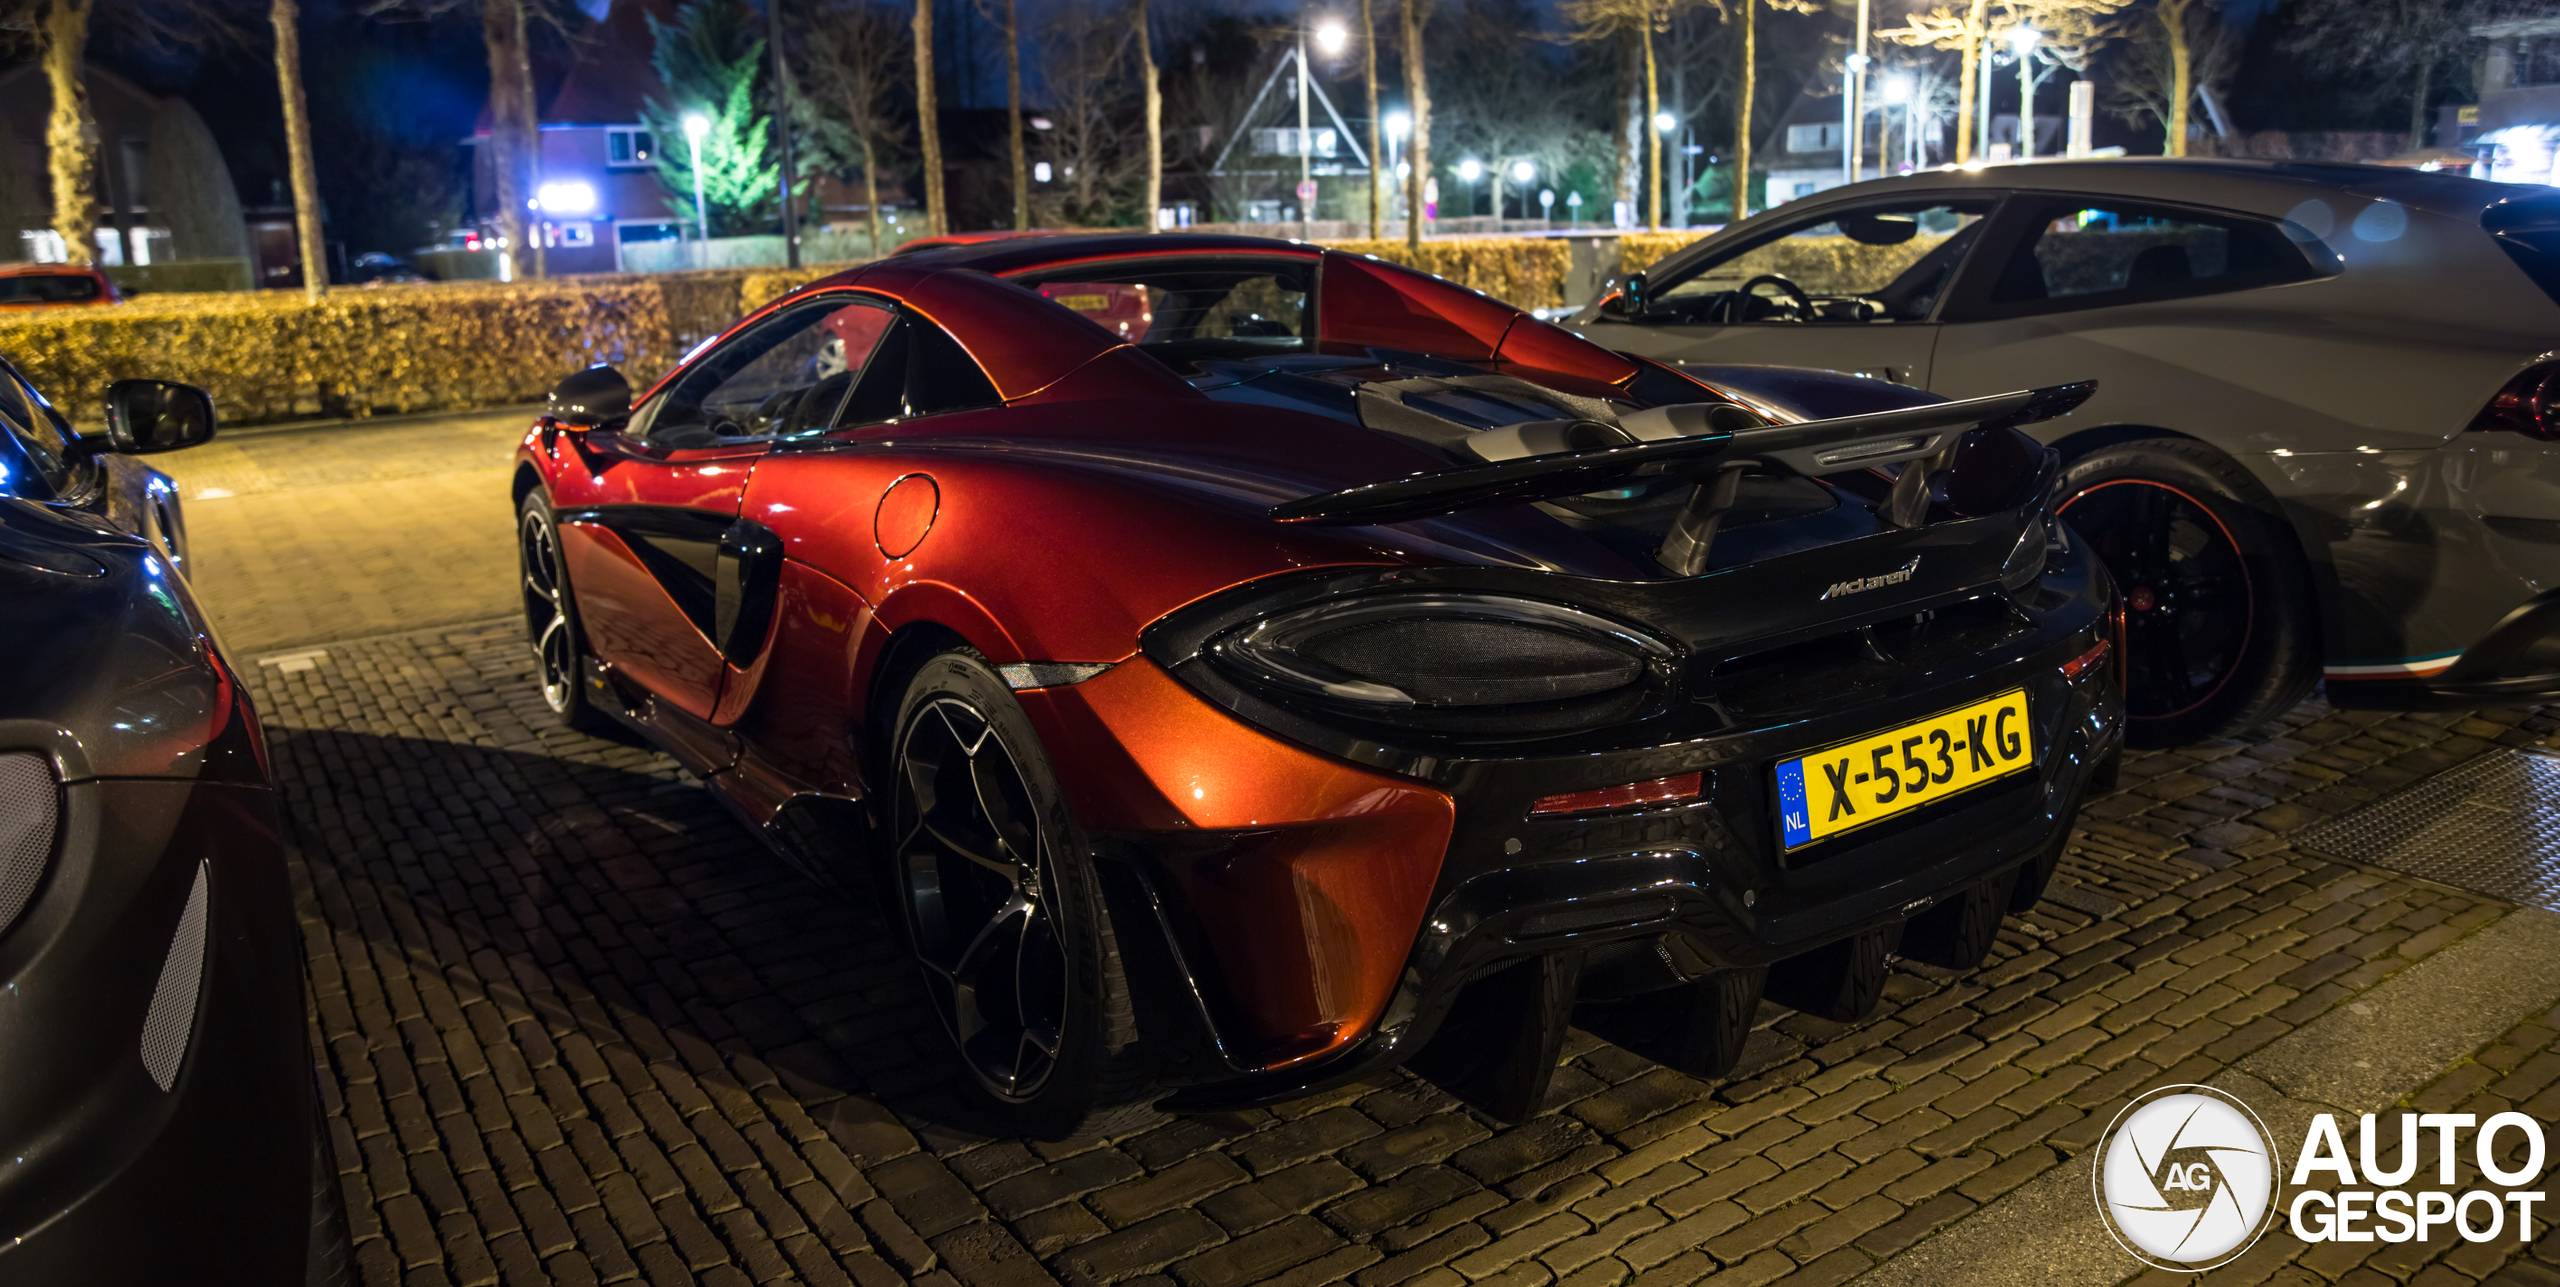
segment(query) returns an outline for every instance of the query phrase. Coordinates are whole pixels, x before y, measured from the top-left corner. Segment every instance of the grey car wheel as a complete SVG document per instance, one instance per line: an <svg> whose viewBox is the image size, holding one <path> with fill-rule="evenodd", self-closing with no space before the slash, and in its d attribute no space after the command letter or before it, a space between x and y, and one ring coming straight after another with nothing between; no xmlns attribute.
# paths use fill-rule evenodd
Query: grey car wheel
<svg viewBox="0 0 2560 1287"><path fill-rule="evenodd" d="M583 642L552 510L539 490L526 494L519 506L520 586L529 639L534 649L544 702L562 726L598 735L609 728L612 721L589 701L584 687Z"/></svg>
<svg viewBox="0 0 2560 1287"><path fill-rule="evenodd" d="M2145 439L2099 449L2075 460L2063 472L2059 513L2092 545L2113 576L2124 599L2128 742L2139 747L2169 746L2246 731L2293 707L2320 677L2318 622L2309 569L2298 542L2263 486L2236 464L2204 444L2182 439Z"/></svg>

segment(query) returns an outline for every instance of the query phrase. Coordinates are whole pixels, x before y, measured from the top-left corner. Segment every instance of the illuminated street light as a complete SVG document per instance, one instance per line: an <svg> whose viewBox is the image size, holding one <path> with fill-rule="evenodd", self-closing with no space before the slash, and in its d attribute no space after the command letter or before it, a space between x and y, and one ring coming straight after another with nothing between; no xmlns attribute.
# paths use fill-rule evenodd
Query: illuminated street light
<svg viewBox="0 0 2560 1287"><path fill-rule="evenodd" d="M1885 78L1880 87L1880 97L1883 102L1889 104L1899 104L1907 102L1911 98L1914 87L1912 79L1906 75L1895 75Z"/></svg>
<svg viewBox="0 0 2560 1287"><path fill-rule="evenodd" d="M1349 37L1347 30L1339 20L1326 19L1315 28L1315 36L1319 49L1328 56L1340 55L1347 45Z"/></svg>
<svg viewBox="0 0 2560 1287"><path fill-rule="evenodd" d="M1396 111L1386 114L1383 123L1385 131L1390 139L1401 140L1409 136L1412 128L1412 119L1406 112Z"/></svg>
<svg viewBox="0 0 2560 1287"><path fill-rule="evenodd" d="M1657 130L1667 134L1677 127L1677 119L1667 111L1657 113L1652 120Z"/></svg>
<svg viewBox="0 0 2560 1287"><path fill-rule="evenodd" d="M1484 170L1480 162L1472 158L1461 160L1455 172L1461 181L1472 184L1482 177Z"/></svg>
<svg viewBox="0 0 2560 1287"><path fill-rule="evenodd" d="M1511 167L1510 174L1513 181L1524 186L1535 178L1536 168L1529 160L1519 160Z"/></svg>
<svg viewBox="0 0 2560 1287"><path fill-rule="evenodd" d="M704 196L700 158L701 145L710 130L710 123L706 117L698 113L686 115L683 123L689 146L696 209L699 242L708 242L707 209ZM707 254L707 246L697 251L697 261L702 260Z"/></svg>
<svg viewBox="0 0 2560 1287"><path fill-rule="evenodd" d="M2022 25L2011 30L2008 34L2008 39L2016 55L2022 59L2032 53L2040 40L2040 33L2030 26Z"/></svg>

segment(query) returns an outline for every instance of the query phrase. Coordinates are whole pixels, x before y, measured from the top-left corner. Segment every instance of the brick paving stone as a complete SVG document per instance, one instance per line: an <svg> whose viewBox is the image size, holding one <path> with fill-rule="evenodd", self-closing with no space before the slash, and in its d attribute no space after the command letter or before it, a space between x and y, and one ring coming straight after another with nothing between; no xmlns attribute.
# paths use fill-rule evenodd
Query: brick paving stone
<svg viewBox="0 0 2560 1287"><path fill-rule="evenodd" d="M867 904L820 895L768 856L664 756L549 726L517 627L496 621L330 643L326 660L290 674L238 657L266 717L287 815L332 1149L365 1282L1092 1282L1386 1284L1836 1281L1894 1254L2089 1146L2123 1099L2170 1076L2208 1075L2503 914L2501 905L2290 850L2284 834L2492 743L2461 720L2335 712L2313 702L2243 740L2127 758L2124 792L2091 805L2061 862L2068 898L2011 921L1977 976L1898 964L1877 1013L1848 1025L1770 1010L1744 1077L1704 1083L1577 1031L1558 1074L1555 1113L1506 1129L1401 1071L1271 1109L1174 1119L1086 1148L1004 1138L960 1095L931 1010ZM2560 1015L2535 1015L2413 1101L2482 1113L2509 1104L2560 1115ZM2266 1260L2263 1275L2383 1273L2396 1282L2551 1281L2556 1238L2520 1252L2452 1242ZM2554 718L2538 711L2486 722L2512 744L2553 738Z"/></svg>

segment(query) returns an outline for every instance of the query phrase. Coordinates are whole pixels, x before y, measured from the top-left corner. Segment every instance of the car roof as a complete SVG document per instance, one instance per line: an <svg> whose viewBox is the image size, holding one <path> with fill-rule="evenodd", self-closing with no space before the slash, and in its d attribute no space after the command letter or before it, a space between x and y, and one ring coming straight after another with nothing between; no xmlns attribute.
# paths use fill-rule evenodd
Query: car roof
<svg viewBox="0 0 2560 1287"><path fill-rule="evenodd" d="M2227 200L2235 188L2260 188L2271 200L2279 193L2294 193L2296 200L2315 191L2342 191L2370 199L2386 199L2429 212L2474 218L2490 206L2519 194L2519 187L2455 175L2376 165L2235 158L2138 157L2035 160L1940 168L1835 187L1806 200L1827 203L1905 191L1964 190L2060 190L2205 203Z"/></svg>

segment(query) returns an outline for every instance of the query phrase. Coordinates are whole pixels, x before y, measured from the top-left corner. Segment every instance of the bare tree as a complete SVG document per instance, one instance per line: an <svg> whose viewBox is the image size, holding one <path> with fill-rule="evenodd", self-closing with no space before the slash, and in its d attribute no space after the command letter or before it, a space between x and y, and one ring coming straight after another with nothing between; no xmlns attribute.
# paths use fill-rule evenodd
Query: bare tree
<svg viewBox="0 0 2560 1287"><path fill-rule="evenodd" d="M842 141L839 162L858 166L863 174L870 252L881 255L885 234L879 191L879 172L890 156L901 150L891 100L904 83L899 55L907 35L885 7L873 0L856 0L820 9L810 20L807 74L813 90Z"/></svg>
<svg viewBox="0 0 2560 1287"><path fill-rule="evenodd" d="M1408 246L1418 251L1423 235L1426 184L1429 171L1431 113L1424 36L1431 0L1401 0L1400 54L1403 62L1412 128L1408 190Z"/></svg>
<svg viewBox="0 0 2560 1287"><path fill-rule="evenodd" d="M2220 20L2214 0L2155 0L2153 7L2136 22L2121 55L2110 62L2110 113L2130 122L2155 121L2164 131L2164 155L2186 155L2189 112L2199 87L2225 85L2237 64L2239 41Z"/></svg>
<svg viewBox="0 0 2560 1287"><path fill-rule="evenodd" d="M1384 208L1388 203L1385 159L1381 147L1381 133L1378 95L1377 32L1372 0L1360 0L1361 39L1363 43L1363 72L1368 120L1368 166L1370 173L1369 240L1382 240Z"/></svg>
<svg viewBox="0 0 2560 1287"><path fill-rule="evenodd" d="M1018 0L1003 0L1000 16L992 11L992 0L981 0L981 11L999 21L1005 46L1008 120L1008 150L1013 201L1013 228L1026 231L1030 226L1030 181L1025 140L1021 61L1021 37L1018 16Z"/></svg>
<svg viewBox="0 0 2560 1287"><path fill-rule="evenodd" d="M1570 28L1567 39L1590 41L1633 40L1643 101L1639 126L1646 141L1646 163L1650 173L1648 211L1649 228L1661 231L1665 190L1662 133L1655 125L1661 110L1659 65L1654 37L1668 26L1678 0L1566 0L1561 9ZM1744 1L1745 60L1750 57L1749 26L1750 2Z"/></svg>
<svg viewBox="0 0 2560 1287"><path fill-rule="evenodd" d="M1158 69L1154 60L1147 0L1133 0L1133 22L1136 44L1136 60L1142 87L1144 121L1145 175L1142 217L1146 231L1152 234L1162 231L1159 215L1162 201L1163 158L1162 115L1163 102Z"/></svg>
<svg viewBox="0 0 2560 1287"><path fill-rule="evenodd" d="M1061 195L1054 199L1059 217L1077 226L1113 219L1143 161L1121 142L1129 88L1124 74L1131 47L1131 27L1103 19L1098 0L1057 0L1041 25L1038 35L1053 127L1044 133L1043 145L1054 168Z"/></svg>
<svg viewBox="0 0 2560 1287"><path fill-rule="evenodd" d="M2428 103L2440 69L2465 64L2481 42L2474 28L2506 18L2522 17L2545 6L2526 6L2514 0L2305 0L2296 11L2299 20L2286 44L2340 69L2365 73L2383 82L2401 81L2409 94L2410 148L2424 146Z"/></svg>
<svg viewBox="0 0 2560 1287"><path fill-rule="evenodd" d="M307 299L318 300L326 293L329 273L322 233L320 201L301 58L296 0L272 0L270 17L274 35L276 65L296 218L297 237Z"/></svg>
<svg viewBox="0 0 2560 1287"><path fill-rule="evenodd" d="M915 96L921 147L928 231L938 236L949 231L934 75L932 0L915 0L912 22Z"/></svg>
<svg viewBox="0 0 2560 1287"><path fill-rule="evenodd" d="M48 0L37 13L36 31L52 101L46 138L53 202L52 228L64 245L67 260L84 266L95 261L97 208L95 198L98 128L91 112L82 75L89 32L91 0Z"/></svg>

